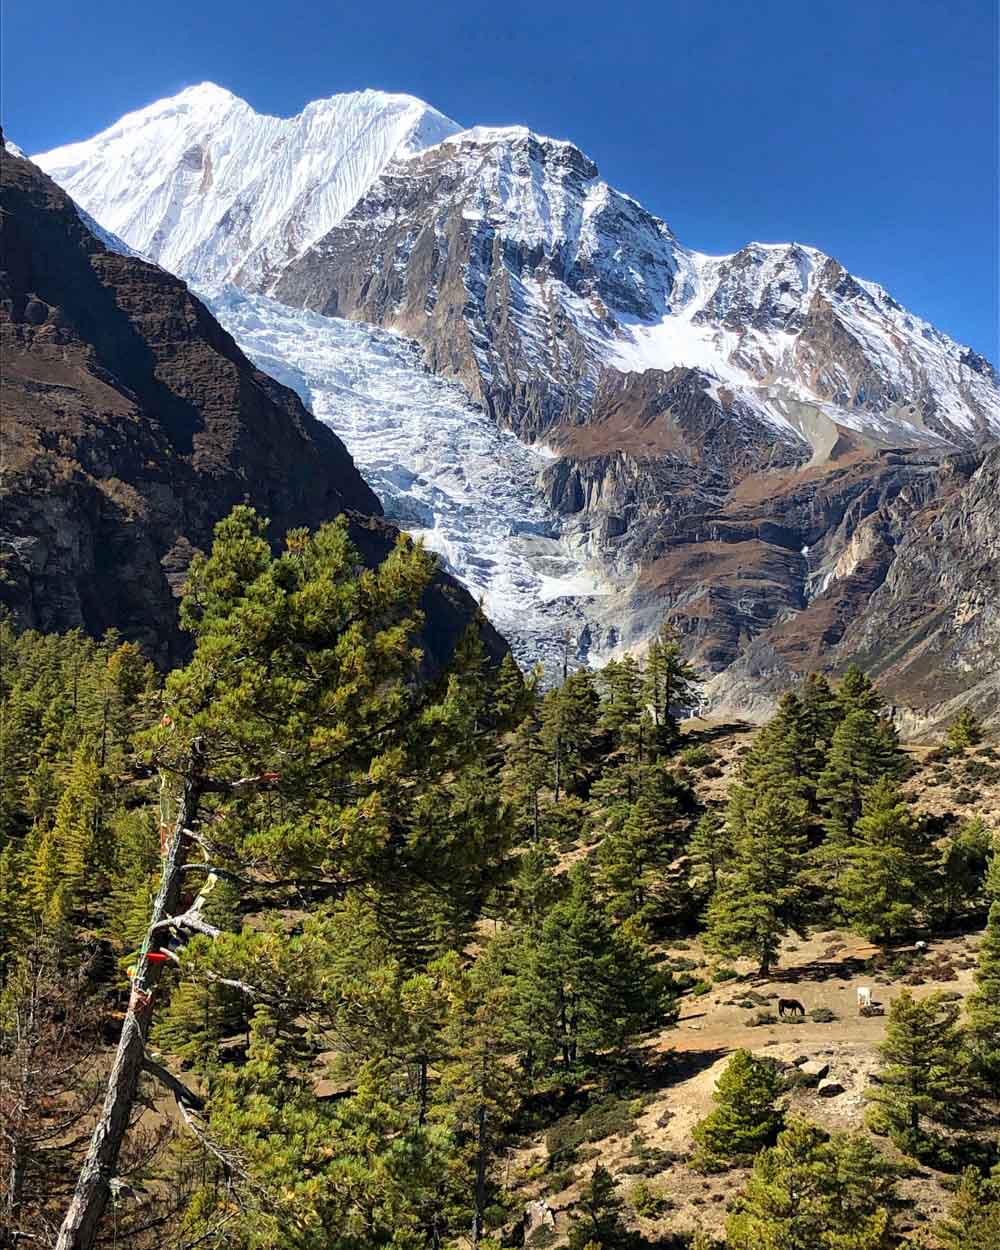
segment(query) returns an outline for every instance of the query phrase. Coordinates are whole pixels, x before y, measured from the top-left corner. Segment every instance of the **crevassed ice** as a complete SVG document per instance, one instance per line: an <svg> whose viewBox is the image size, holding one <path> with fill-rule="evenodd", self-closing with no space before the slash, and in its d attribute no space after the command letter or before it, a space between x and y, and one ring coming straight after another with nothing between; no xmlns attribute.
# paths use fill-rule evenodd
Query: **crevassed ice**
<svg viewBox="0 0 1000 1250"><path fill-rule="evenodd" d="M297 392L310 410L338 433L383 505L387 517L425 542L477 599L523 663L557 664L566 630L577 639L586 622L586 602L611 591L581 553L561 536L559 519L539 491L537 475L552 454L523 445L514 435L499 430L485 412L471 405L462 388L430 373L423 365L420 345L392 331L290 308L266 296L247 294L230 285L198 291L221 323L259 367Z"/></svg>

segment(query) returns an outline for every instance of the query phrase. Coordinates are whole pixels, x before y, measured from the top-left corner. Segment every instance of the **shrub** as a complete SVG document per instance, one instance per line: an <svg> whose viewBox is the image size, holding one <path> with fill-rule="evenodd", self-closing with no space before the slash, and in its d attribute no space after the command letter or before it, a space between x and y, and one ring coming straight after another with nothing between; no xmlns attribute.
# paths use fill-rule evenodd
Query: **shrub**
<svg viewBox="0 0 1000 1250"><path fill-rule="evenodd" d="M557 1193L572 1186L577 1181L577 1175L573 1167L568 1167L552 1173L547 1177L546 1190L550 1193Z"/></svg>
<svg viewBox="0 0 1000 1250"><path fill-rule="evenodd" d="M954 748L959 750L975 746L982 740L982 725L978 718L969 708L965 708L947 730L948 743Z"/></svg>
<svg viewBox="0 0 1000 1250"><path fill-rule="evenodd" d="M547 1131L545 1141L551 1160L567 1163L577 1158L577 1148L586 1142L598 1141L611 1136L628 1134L634 1127L636 1114L629 1100L611 1095L590 1105L583 1111L576 1114L570 1113L554 1123Z"/></svg>
<svg viewBox="0 0 1000 1250"><path fill-rule="evenodd" d="M681 751L679 758L681 763L688 767L695 768L714 763L715 758L714 754L707 746L697 745Z"/></svg>
<svg viewBox="0 0 1000 1250"><path fill-rule="evenodd" d="M629 1194L629 1203L638 1215L645 1218L652 1219L659 1217L671 1207L672 1203L661 1191L644 1180L641 1180L634 1185Z"/></svg>
<svg viewBox="0 0 1000 1250"><path fill-rule="evenodd" d="M749 1027L758 1027L768 1025L772 1025L778 1023L778 1016L772 1012L765 1010L758 1011L747 1023Z"/></svg>
<svg viewBox="0 0 1000 1250"><path fill-rule="evenodd" d="M836 1014L828 1007L821 1006L810 1009L809 1016L812 1021L818 1023L827 1023L834 1022L837 1018Z"/></svg>
<svg viewBox="0 0 1000 1250"><path fill-rule="evenodd" d="M728 967L719 967L714 972L713 979L716 983L725 982L737 978L739 975L735 969Z"/></svg>
<svg viewBox="0 0 1000 1250"><path fill-rule="evenodd" d="M699 980L693 984L690 991L693 996L702 996L710 992L712 985L704 980Z"/></svg>

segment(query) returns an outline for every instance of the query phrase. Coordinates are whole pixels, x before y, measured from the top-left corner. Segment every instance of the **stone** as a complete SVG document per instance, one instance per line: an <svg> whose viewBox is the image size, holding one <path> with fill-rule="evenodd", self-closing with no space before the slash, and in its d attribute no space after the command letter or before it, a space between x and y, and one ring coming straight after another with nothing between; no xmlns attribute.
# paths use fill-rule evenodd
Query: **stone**
<svg viewBox="0 0 1000 1250"><path fill-rule="evenodd" d="M835 1079L820 1080L817 1089L817 1094L822 1097L827 1098L835 1097L845 1092L845 1087L842 1083Z"/></svg>
<svg viewBox="0 0 1000 1250"><path fill-rule="evenodd" d="M553 1210L544 1199L538 1199L527 1204L525 1208L524 1221L524 1239L526 1243L538 1229L544 1227L555 1228L555 1215Z"/></svg>
<svg viewBox="0 0 1000 1250"><path fill-rule="evenodd" d="M812 1083L817 1083L827 1076L829 1072L829 1064L821 1060L810 1060L797 1065L801 1074Z"/></svg>

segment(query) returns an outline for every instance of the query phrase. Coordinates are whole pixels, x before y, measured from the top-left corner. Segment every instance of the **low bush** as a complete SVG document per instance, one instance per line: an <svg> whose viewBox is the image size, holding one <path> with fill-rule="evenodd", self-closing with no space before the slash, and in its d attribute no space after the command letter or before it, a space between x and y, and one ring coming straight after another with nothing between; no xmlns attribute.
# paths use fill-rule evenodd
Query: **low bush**
<svg viewBox="0 0 1000 1250"><path fill-rule="evenodd" d="M617 1135L624 1135L632 1131L635 1125L636 1113L632 1100L610 1095L595 1101L583 1111L576 1114L571 1113L556 1121L547 1131L545 1141L551 1160L566 1163L574 1161L579 1157L576 1152L581 1145Z"/></svg>
<svg viewBox="0 0 1000 1250"><path fill-rule="evenodd" d="M756 1013L747 1023L749 1027L757 1027L776 1024L778 1023L778 1017L775 1013L765 1010L761 1010Z"/></svg>
<svg viewBox="0 0 1000 1250"><path fill-rule="evenodd" d="M830 1008L823 1006L813 1008L809 1012L809 1017L813 1022L820 1023L830 1023L836 1021L838 1017Z"/></svg>
<svg viewBox="0 0 1000 1250"><path fill-rule="evenodd" d="M715 761L715 755L708 747L697 745L681 751L679 758L681 763L688 767L696 768L711 764Z"/></svg>
<svg viewBox="0 0 1000 1250"><path fill-rule="evenodd" d="M632 1188L628 1196L629 1203L638 1215L644 1218L654 1219L664 1214L672 1205L671 1201L656 1187L652 1186L645 1180L640 1180Z"/></svg>
<svg viewBox="0 0 1000 1250"><path fill-rule="evenodd" d="M546 1180L546 1191L551 1194L560 1192L572 1186L577 1181L577 1174L573 1167L568 1167L549 1174Z"/></svg>

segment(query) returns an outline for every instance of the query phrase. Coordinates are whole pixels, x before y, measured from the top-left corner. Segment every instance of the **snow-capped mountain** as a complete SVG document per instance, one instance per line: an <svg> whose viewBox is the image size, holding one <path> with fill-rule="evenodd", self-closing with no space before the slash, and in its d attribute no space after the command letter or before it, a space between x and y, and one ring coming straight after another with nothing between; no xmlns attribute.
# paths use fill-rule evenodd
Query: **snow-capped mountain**
<svg viewBox="0 0 1000 1250"><path fill-rule="evenodd" d="M430 146L458 129L456 124L416 98L373 91L344 94L311 103L297 116L285 119L258 114L244 101L214 84L204 83L127 115L92 139L56 149L34 159L94 218L137 250L178 275L203 281L237 280L254 290L338 222L392 159Z"/></svg>
<svg viewBox="0 0 1000 1250"><path fill-rule="evenodd" d="M822 455L840 425L879 445L962 445L1000 427L1000 393L995 372L985 361L903 308L877 284L854 279L835 259L802 244L751 244L731 256L709 257L683 247L666 224L599 179L596 165L573 146L517 129L478 129L451 136L427 151L394 161L339 224L287 268L273 290L284 301L399 328L425 342L435 367L459 377L505 421L528 438L587 420L599 377L608 369L629 373L685 367L700 370L726 413L736 400Z"/></svg>
<svg viewBox="0 0 1000 1250"><path fill-rule="evenodd" d="M754 674L823 662L887 576L897 547L912 549L912 528L1000 434L1000 383L992 366L817 248L798 243L751 243L731 255L709 256L686 247L665 222L600 178L596 164L570 142L545 138L520 127L463 129L412 97L361 92L314 103L293 119L264 118L229 93L207 84L129 115L97 138L35 157L100 225L206 292L220 318L255 361L291 384L339 432L397 520L422 532L527 652L543 653L567 623L594 653L641 642L668 614L688 636L700 661L721 673L755 641ZM967 680L956 668L948 697ZM911 646L902 625L895 649Z"/></svg>

